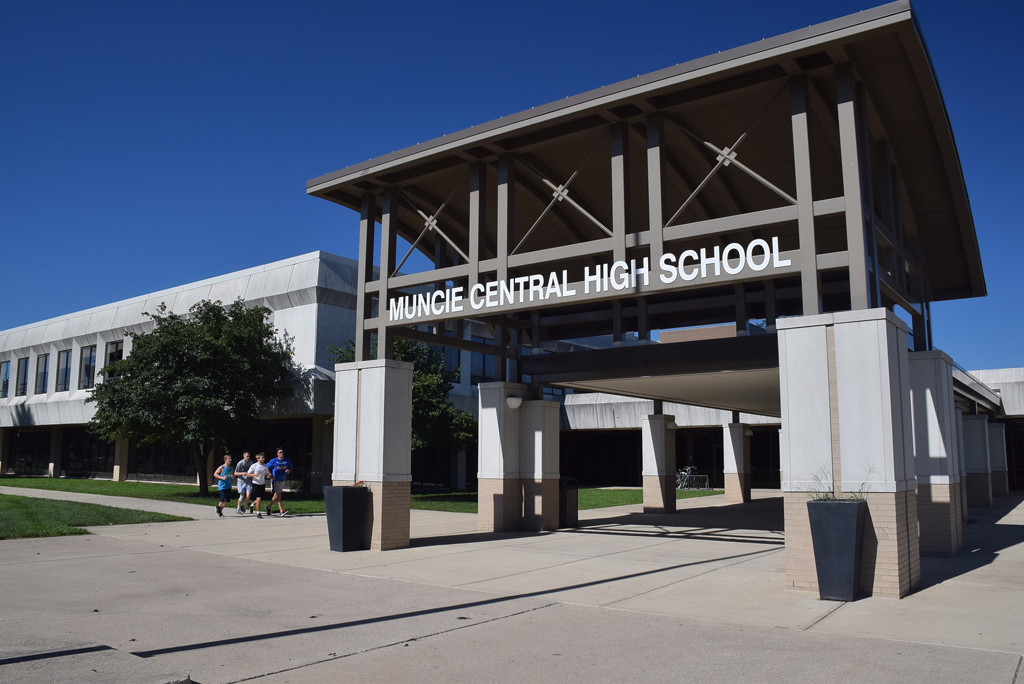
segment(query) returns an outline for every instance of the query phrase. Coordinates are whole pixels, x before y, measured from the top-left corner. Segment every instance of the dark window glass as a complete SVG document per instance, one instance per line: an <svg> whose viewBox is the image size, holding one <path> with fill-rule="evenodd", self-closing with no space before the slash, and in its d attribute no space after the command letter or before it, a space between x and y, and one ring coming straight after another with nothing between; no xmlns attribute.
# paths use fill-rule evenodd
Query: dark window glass
<svg viewBox="0 0 1024 684"><path fill-rule="evenodd" d="M28 380L28 375L29 357L18 359L17 364L16 391L16 396L23 396L27 394Z"/></svg>
<svg viewBox="0 0 1024 684"><path fill-rule="evenodd" d="M118 341L106 343L106 354L105 352L106 366L123 359L123 340L118 340ZM109 377L117 377L113 375L109 375Z"/></svg>
<svg viewBox="0 0 1024 684"><path fill-rule="evenodd" d="M70 366L71 350L63 350L58 353L56 377L56 387L55 391L60 392L70 390Z"/></svg>
<svg viewBox="0 0 1024 684"><path fill-rule="evenodd" d="M81 359L79 379L79 389L87 389L93 387L95 380L96 346L94 345L81 348Z"/></svg>
<svg viewBox="0 0 1024 684"><path fill-rule="evenodd" d="M0 364L0 398L8 398L9 389L10 361L5 361Z"/></svg>
<svg viewBox="0 0 1024 684"><path fill-rule="evenodd" d="M45 394L47 391L49 363L49 354L42 354L37 356L35 394Z"/></svg>

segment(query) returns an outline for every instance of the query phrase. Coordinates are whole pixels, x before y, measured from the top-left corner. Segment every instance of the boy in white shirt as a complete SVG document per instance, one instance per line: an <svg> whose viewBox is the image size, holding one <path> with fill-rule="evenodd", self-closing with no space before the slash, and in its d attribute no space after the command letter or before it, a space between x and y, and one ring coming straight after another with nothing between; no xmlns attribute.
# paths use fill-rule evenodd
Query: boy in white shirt
<svg viewBox="0 0 1024 684"><path fill-rule="evenodd" d="M270 474L270 470L264 463L265 457L262 452L257 454L257 462L251 466L248 471L248 477L251 478L251 496L255 498L254 505L257 512L257 517L262 519L263 517L260 506L262 499L265 494L265 489L266 479Z"/></svg>

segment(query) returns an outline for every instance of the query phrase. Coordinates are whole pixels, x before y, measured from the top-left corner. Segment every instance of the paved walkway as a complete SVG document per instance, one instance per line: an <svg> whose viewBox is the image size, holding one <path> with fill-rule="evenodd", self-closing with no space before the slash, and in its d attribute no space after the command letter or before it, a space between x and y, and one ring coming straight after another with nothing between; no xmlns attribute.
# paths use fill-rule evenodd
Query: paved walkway
<svg viewBox="0 0 1024 684"><path fill-rule="evenodd" d="M480 534L473 515L412 511L413 546L389 552L330 553L323 515L262 519L230 513L221 519L207 506L32 491L37 495L129 506L196 517L189 522L93 528L91 537L0 541L0 579L4 592L4 620L0 621L0 681L195 682L450 681L672 681L1017 682L1024 645L1024 499L1010 496L989 511L972 511L967 552L952 558L924 558L921 589L902 601L869 597L849 604L819 601L814 594L785 589L781 499L776 492L760 492L751 504L730 507L717 497L686 501L674 515L644 515L638 505L582 512L579 529L540 534ZM0 487L0 494L28 495L30 490Z"/></svg>

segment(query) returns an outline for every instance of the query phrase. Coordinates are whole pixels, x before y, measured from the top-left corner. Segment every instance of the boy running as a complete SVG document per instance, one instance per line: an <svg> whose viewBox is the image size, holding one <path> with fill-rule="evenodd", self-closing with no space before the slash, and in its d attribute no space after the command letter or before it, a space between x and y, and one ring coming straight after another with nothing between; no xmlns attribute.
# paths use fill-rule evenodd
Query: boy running
<svg viewBox="0 0 1024 684"><path fill-rule="evenodd" d="M219 502L216 509L218 517L223 517L223 509L228 501L231 492L233 471L231 467L232 459L229 454L224 454L224 464L219 466L213 476L218 480Z"/></svg>
<svg viewBox="0 0 1024 684"><path fill-rule="evenodd" d="M264 464L265 456L261 451L256 457L258 461L249 468L248 475L251 480L252 495L255 499L255 507L257 511L257 517L262 519L261 503L265 493L265 485L266 479L270 474L270 469Z"/></svg>
<svg viewBox="0 0 1024 684"><path fill-rule="evenodd" d="M248 475L249 468L253 465L249 452L245 451L243 454L243 459L235 466L234 473L237 480L238 501L236 507L236 514L244 514L243 501L249 504L249 512L252 513L253 509L253 504L249 501L251 490L251 481Z"/></svg>
<svg viewBox="0 0 1024 684"><path fill-rule="evenodd" d="M270 461L267 466L273 472L273 498L267 509L267 514L271 515L272 505L276 502L279 508L279 515L283 517L289 512L284 509L281 501L282 497L284 484L287 476L291 471L292 463L285 458L283 448L278 448L276 458Z"/></svg>

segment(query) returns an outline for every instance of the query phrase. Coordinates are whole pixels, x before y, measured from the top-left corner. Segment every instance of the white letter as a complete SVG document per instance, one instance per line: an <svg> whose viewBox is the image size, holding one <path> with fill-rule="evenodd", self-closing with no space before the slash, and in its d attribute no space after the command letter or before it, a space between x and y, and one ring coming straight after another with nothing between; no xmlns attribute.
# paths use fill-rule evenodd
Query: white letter
<svg viewBox="0 0 1024 684"><path fill-rule="evenodd" d="M498 305L498 301L497 297L499 284L498 281L491 281L486 286L486 296L485 301L487 309Z"/></svg>
<svg viewBox="0 0 1024 684"><path fill-rule="evenodd" d="M709 265L713 265L715 272L714 274L716 277L721 275L720 249L718 245L715 245L713 251L712 256L708 258L705 248L701 248L700 253L700 270L702 279L707 277L706 268Z"/></svg>
<svg viewBox="0 0 1024 684"><path fill-rule="evenodd" d="M502 281L500 289L500 302L502 305L514 303L514 282L510 280L508 281Z"/></svg>
<svg viewBox="0 0 1024 684"><path fill-rule="evenodd" d="M600 292L600 266L595 266L595 273L591 276L589 266L584 266L584 276L585 294L589 294L590 290L591 282L593 282L595 287L595 292Z"/></svg>
<svg viewBox="0 0 1024 684"><path fill-rule="evenodd" d="M389 321L401 320L403 312L402 305L406 297L397 298L390 298L389 311Z"/></svg>
<svg viewBox="0 0 1024 684"><path fill-rule="evenodd" d="M662 255L659 264L662 272L659 276L662 282L666 284L671 284L676 280L677 276L676 268L674 268L675 256L669 252Z"/></svg>
<svg viewBox="0 0 1024 684"><path fill-rule="evenodd" d="M684 264L687 258L697 261L700 258L696 251L689 249L683 252L680 256L678 269L680 277L685 281L689 281L693 280L697 277L699 272L696 266L690 272L684 271Z"/></svg>
<svg viewBox="0 0 1024 684"><path fill-rule="evenodd" d="M635 259L631 260L632 278L632 287L636 288L637 280L637 275L639 274L643 276L643 286L646 287L649 285L649 257L644 257L642 261L642 268L637 268Z"/></svg>
<svg viewBox="0 0 1024 684"><path fill-rule="evenodd" d="M570 289L567 279L567 271L563 269L562 274L562 296L567 297L572 296L576 294L576 289Z"/></svg>
<svg viewBox="0 0 1024 684"><path fill-rule="evenodd" d="M772 237L772 242L773 262L772 267L783 267L791 265L791 260L788 259L784 261L780 260L779 257L780 251L778 243L778 237Z"/></svg>
<svg viewBox="0 0 1024 684"><path fill-rule="evenodd" d="M615 261L611 268L610 276L611 288L617 291L626 289L629 285L628 264L622 261Z"/></svg>
<svg viewBox="0 0 1024 684"><path fill-rule="evenodd" d="M484 303L480 298L485 290L484 284L478 283L471 288L469 300L471 308L475 310L478 310L483 307Z"/></svg>
<svg viewBox="0 0 1024 684"><path fill-rule="evenodd" d="M551 272L549 275L547 288L544 297L545 299L554 298L561 298L561 292L556 272Z"/></svg>
<svg viewBox="0 0 1024 684"><path fill-rule="evenodd" d="M544 277L538 274L530 275L529 288L529 301L533 303L535 295L539 298L543 298Z"/></svg>
<svg viewBox="0 0 1024 684"><path fill-rule="evenodd" d="M722 265L725 271L730 274L736 274L743 270L745 263L745 253L742 246L737 243L729 243L722 252ZM729 259L730 250L735 251L740 263L734 268L730 266Z"/></svg>
<svg viewBox="0 0 1024 684"><path fill-rule="evenodd" d="M444 308L445 290L435 290L431 297L431 302L430 311L435 317L444 313ZM440 300L440 305L437 304Z"/></svg>
<svg viewBox="0 0 1024 684"><path fill-rule="evenodd" d="M752 241L748 246L746 252L746 259L749 266L753 271L758 272L764 270L768 265L771 258L770 253L770 248L768 244L765 240L759 238ZM763 252L763 260L759 263L756 262L754 256L754 247L760 247Z"/></svg>

